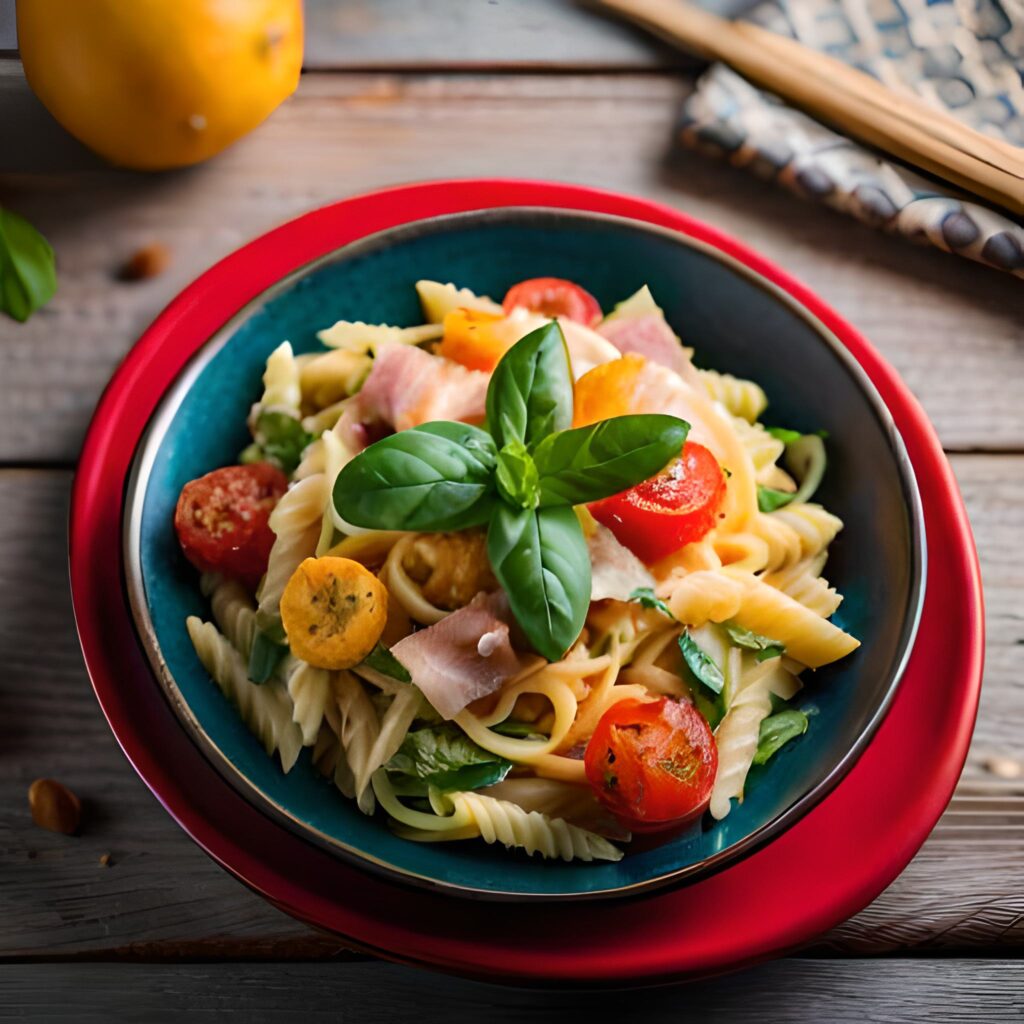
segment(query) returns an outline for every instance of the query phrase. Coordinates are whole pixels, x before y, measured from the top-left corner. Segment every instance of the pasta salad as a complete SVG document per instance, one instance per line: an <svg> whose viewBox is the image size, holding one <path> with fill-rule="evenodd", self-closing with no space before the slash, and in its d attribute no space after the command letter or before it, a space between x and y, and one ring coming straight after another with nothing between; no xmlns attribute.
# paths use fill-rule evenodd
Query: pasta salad
<svg viewBox="0 0 1024 1024"><path fill-rule="evenodd" d="M262 392L248 419L252 440L237 462L185 484L177 504L174 529L210 606L209 622L190 616L186 625L200 662L268 752L288 773L306 747L316 768L365 814L381 813L397 834L414 841L484 840L550 858L617 861L633 833L682 828L703 818L722 819L743 795L749 772L808 730L808 713L794 706L803 673L850 655L859 642L830 621L842 598L821 575L841 521L812 499L827 466L824 438L762 425L767 399L757 383L696 367L646 287L604 315L595 298L573 282L542 277L515 285L500 304L448 283L418 282L425 323L411 328L342 321L318 333L324 350L297 356L286 340L267 359Z"/></svg>

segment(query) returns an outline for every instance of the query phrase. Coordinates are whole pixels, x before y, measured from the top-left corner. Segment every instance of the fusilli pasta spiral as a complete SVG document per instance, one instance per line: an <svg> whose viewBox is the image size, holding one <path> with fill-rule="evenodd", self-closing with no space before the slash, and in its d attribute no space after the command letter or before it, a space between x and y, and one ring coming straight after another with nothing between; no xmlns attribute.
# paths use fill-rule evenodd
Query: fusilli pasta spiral
<svg viewBox="0 0 1024 1024"><path fill-rule="evenodd" d="M293 484L278 503L270 517L269 524L276 536L269 558L267 571L258 592L257 626L269 634L280 631L280 600L287 583L300 563L314 554L319 539L324 509L326 482L324 474L319 473Z"/></svg>
<svg viewBox="0 0 1024 1024"><path fill-rule="evenodd" d="M303 745L301 730L292 720L292 704L284 688L276 681L257 686L248 679L246 664L241 655L212 623L205 623L193 615L186 620L188 632L200 661L226 697L236 705L243 720L256 737L261 741L268 755L277 753L284 773L290 772Z"/></svg>
<svg viewBox="0 0 1024 1024"><path fill-rule="evenodd" d="M699 370L698 375L709 396L723 405L730 414L752 423L758 419L768 405L767 398L762 388L754 382L712 370Z"/></svg>

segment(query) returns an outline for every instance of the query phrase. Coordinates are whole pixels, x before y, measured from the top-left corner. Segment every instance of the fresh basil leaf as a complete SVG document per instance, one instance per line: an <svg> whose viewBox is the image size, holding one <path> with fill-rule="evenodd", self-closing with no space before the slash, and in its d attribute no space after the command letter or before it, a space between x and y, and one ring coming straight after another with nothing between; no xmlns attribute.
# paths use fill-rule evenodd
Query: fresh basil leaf
<svg viewBox="0 0 1024 1024"><path fill-rule="evenodd" d="M511 767L510 762L478 746L455 726L446 725L415 730L408 733L396 753L385 766L389 772L395 772L407 777L417 778L442 790L471 789L494 784L506 776Z"/></svg>
<svg viewBox="0 0 1024 1024"><path fill-rule="evenodd" d="M524 336L506 352L493 372L486 397L487 427L499 449L516 440L530 447L549 434L567 429L571 424L573 413L573 383L567 346L559 324L553 321Z"/></svg>
<svg viewBox="0 0 1024 1024"><path fill-rule="evenodd" d="M538 472L534 460L523 443L518 441L512 441L505 445L498 453L495 478L498 492L504 500L515 506L527 509L536 508L539 502Z"/></svg>
<svg viewBox="0 0 1024 1024"><path fill-rule="evenodd" d="M284 412L272 410L260 412L256 422L255 433L256 443L260 446L265 460L274 463L288 475L294 472L300 462L304 449L316 439L304 429L300 421Z"/></svg>
<svg viewBox="0 0 1024 1024"><path fill-rule="evenodd" d="M389 772L389 781L396 796L407 798L427 798L429 794L429 784L424 780L417 777L395 772Z"/></svg>
<svg viewBox="0 0 1024 1024"><path fill-rule="evenodd" d="M390 678L406 683L411 683L411 675L406 667L393 655L391 651L379 642L362 662L363 665Z"/></svg>
<svg viewBox="0 0 1024 1024"><path fill-rule="evenodd" d="M493 477L497 455L493 439L481 429L461 423L440 421L404 430L374 443L342 468L334 484L333 499L339 515L352 525L387 530L421 530L436 531L459 530L488 522L495 500Z"/></svg>
<svg viewBox="0 0 1024 1024"><path fill-rule="evenodd" d="M276 642L264 632L256 630L250 652L248 666L248 679L254 683L259 684L266 683L274 673L289 648Z"/></svg>
<svg viewBox="0 0 1024 1024"><path fill-rule="evenodd" d="M785 651L785 645L780 642L748 630L736 624L727 622L723 625L733 645L757 652L754 658L758 663L781 656Z"/></svg>
<svg viewBox="0 0 1024 1024"><path fill-rule="evenodd" d="M795 497L795 492L786 492L770 488L763 485L757 485L757 497L759 512L768 513L791 503Z"/></svg>
<svg viewBox="0 0 1024 1024"><path fill-rule="evenodd" d="M634 590L629 596L629 600L639 602L643 607L657 610L671 619L675 620L675 616L665 601L657 597L653 589L649 587L642 587Z"/></svg>
<svg viewBox="0 0 1024 1024"><path fill-rule="evenodd" d="M754 764L763 765L784 745L806 732L808 727L808 715L801 711L790 709L776 713L764 719L761 723L757 750L753 760Z"/></svg>
<svg viewBox="0 0 1024 1024"><path fill-rule="evenodd" d="M798 440L801 436L801 432L781 427L765 427L767 433L774 438L781 441L787 445Z"/></svg>
<svg viewBox="0 0 1024 1024"><path fill-rule="evenodd" d="M591 566L588 548L578 519L571 506L556 506L534 510L515 509L502 501L495 504L487 537L488 553L493 571L506 592L514 616L535 649L551 662L559 660L580 635L589 606L591 589Z"/></svg>
<svg viewBox="0 0 1024 1024"><path fill-rule="evenodd" d="M701 688L692 693L694 704L697 709L707 721L712 730L716 729L725 715L725 702L720 694L713 697L708 696L706 691Z"/></svg>
<svg viewBox="0 0 1024 1024"><path fill-rule="evenodd" d="M238 462L243 465L247 465L264 461L264 453L259 443L253 442L240 452L238 458Z"/></svg>
<svg viewBox="0 0 1024 1024"><path fill-rule="evenodd" d="M426 777L427 784L443 792L453 792L477 789L497 784L507 776L512 767L512 762L500 759L492 762L468 765L450 771L442 772Z"/></svg>
<svg viewBox="0 0 1024 1024"><path fill-rule="evenodd" d="M621 416L548 436L538 443L534 456L540 479L540 506L586 504L625 490L655 475L681 453L690 425L675 416L657 414Z"/></svg>
<svg viewBox="0 0 1024 1024"><path fill-rule="evenodd" d="M692 637L688 630L684 630L680 636L678 642L686 664L696 679L715 694L721 694L725 682L722 670L711 657L706 654Z"/></svg>
<svg viewBox="0 0 1024 1024"><path fill-rule="evenodd" d="M510 718L491 726L491 731L508 737L526 739L541 738L541 734L537 732L535 726L531 723Z"/></svg>
<svg viewBox="0 0 1024 1024"><path fill-rule="evenodd" d="M48 242L27 220L0 206L0 309L18 322L24 322L38 309L49 301L55 293L57 285L54 251Z"/></svg>

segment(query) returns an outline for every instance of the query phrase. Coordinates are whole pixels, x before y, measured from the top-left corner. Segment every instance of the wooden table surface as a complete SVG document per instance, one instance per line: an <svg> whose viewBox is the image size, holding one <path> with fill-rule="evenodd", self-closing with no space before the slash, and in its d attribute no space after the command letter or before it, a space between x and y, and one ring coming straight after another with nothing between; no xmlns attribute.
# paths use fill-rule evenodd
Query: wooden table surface
<svg viewBox="0 0 1024 1024"><path fill-rule="evenodd" d="M0 200L34 221L57 249L61 288L53 302L24 326L0 318L0 935L0 1019L152 1020L233 1010L243 1019L452 1020L558 1020L581 1012L619 1017L643 1004L647 1020L766 1020L1024 1020L1024 778L1006 779L990 771L993 757L1024 762L1024 290L1020 281L929 249L911 247L722 165L672 148L672 123L693 72L685 60L638 35L554 0L454 4L385 0L338 4L309 2L308 67L297 94L255 133L205 166L172 174L142 175L109 169L63 134L31 96L15 59L0 60ZM497 174L580 182L632 192L678 207L739 237L800 278L863 332L901 372L937 426L966 498L982 561L988 611L988 654L980 715L970 756L953 803L911 866L872 905L796 957L725 979L643 995L510 992L369 960L278 912L219 869L178 829L126 763L94 700L79 653L66 578L66 517L75 461L91 411L114 367L160 308L197 273L254 235L314 206L360 191L412 179ZM60 778L85 800L82 834L71 839L34 828L25 802L28 784L40 775ZM170 247L174 259L165 274L137 284L116 281L116 269L137 247L155 241Z"/></svg>

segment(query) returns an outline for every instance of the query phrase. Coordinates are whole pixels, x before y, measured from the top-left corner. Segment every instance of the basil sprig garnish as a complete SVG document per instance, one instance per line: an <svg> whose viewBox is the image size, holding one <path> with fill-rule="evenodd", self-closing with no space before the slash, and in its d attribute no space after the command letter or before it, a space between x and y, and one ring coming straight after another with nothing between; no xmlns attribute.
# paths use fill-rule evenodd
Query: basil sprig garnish
<svg viewBox="0 0 1024 1024"><path fill-rule="evenodd" d="M492 374L486 400L486 429L450 422L435 422L399 432L372 445L341 469L332 496L340 516L352 525L386 530L451 531L487 524L487 552L495 575L505 591L513 614L537 652L550 660L559 660L580 634L590 602L591 564L585 537L572 505L592 502L627 489L654 475L681 451L690 426L683 420L667 415L622 416L573 430L573 379L565 339L557 322L551 322L521 339L506 353Z"/></svg>
<svg viewBox="0 0 1024 1024"><path fill-rule="evenodd" d="M454 531L484 524L489 521L497 499L494 477L498 454L495 443L486 430L460 423L442 421L429 423L391 435L370 446L345 466L336 479L333 498L340 515L352 525L388 530Z"/></svg>

